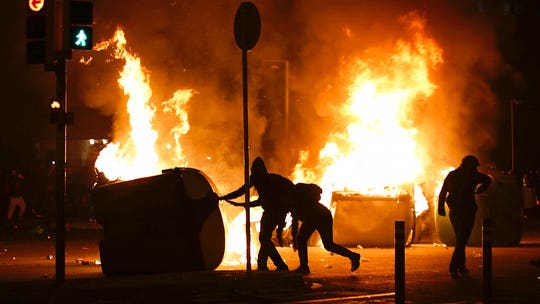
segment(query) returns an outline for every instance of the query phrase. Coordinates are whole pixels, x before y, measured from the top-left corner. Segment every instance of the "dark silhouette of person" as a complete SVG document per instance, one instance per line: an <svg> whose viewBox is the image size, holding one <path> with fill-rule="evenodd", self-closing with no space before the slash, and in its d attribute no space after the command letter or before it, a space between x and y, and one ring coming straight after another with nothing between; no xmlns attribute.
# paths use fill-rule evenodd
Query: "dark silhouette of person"
<svg viewBox="0 0 540 304"><path fill-rule="evenodd" d="M17 220L21 220L25 212L26 208L26 203L24 197L24 176L16 169L12 169L11 173L8 177L8 187L9 203L7 217L8 221L12 221L15 211L18 207L18 216Z"/></svg>
<svg viewBox="0 0 540 304"><path fill-rule="evenodd" d="M349 258L351 262L351 271L355 271L359 268L361 255L333 242L333 218L330 210L320 202L322 190L318 185L314 184L299 183L295 185L294 197L294 201L291 207L292 224L293 248L298 251L300 265L295 271L304 274L310 274L308 262L308 240L316 229L319 233L324 247L327 251ZM300 229L298 229L299 221L301 221Z"/></svg>
<svg viewBox="0 0 540 304"><path fill-rule="evenodd" d="M462 160L460 166L456 169L448 173L444 180L439 196L438 203L438 213L441 217L446 215L445 208L445 202L448 206L449 210L449 216L454 232L456 242L449 266L449 272L453 278L458 278L461 276L468 275L469 271L466 266L466 247L474 225L476 212L478 208L475 195L486 191L493 180L487 175L479 172L477 168L480 165L478 159L472 155L467 155Z"/></svg>
<svg viewBox="0 0 540 304"><path fill-rule="evenodd" d="M286 263L284 262L272 241L272 236L273 232L279 224L284 222L287 214L294 187L293 182L279 174L269 173L261 157L258 157L252 162L249 188L253 187L257 190L258 197L255 201L249 202L249 207L262 206L263 212L260 222L260 228L259 237L260 247L257 259L258 270L264 271L268 269L267 262L269 257L275 266L277 271L288 271L289 269ZM243 185L238 189L226 195L220 197L219 199L227 201L236 206L245 206L245 203L237 203L229 200L239 197L245 193L246 185Z"/></svg>

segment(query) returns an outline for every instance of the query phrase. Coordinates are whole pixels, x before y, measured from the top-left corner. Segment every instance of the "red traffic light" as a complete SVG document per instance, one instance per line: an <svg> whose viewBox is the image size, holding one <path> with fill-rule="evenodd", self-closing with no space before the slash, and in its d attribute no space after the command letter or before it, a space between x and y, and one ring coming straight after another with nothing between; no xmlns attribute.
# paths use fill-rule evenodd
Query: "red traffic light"
<svg viewBox="0 0 540 304"><path fill-rule="evenodd" d="M45 0L28 0L28 9L34 12L38 12L42 10L45 4Z"/></svg>

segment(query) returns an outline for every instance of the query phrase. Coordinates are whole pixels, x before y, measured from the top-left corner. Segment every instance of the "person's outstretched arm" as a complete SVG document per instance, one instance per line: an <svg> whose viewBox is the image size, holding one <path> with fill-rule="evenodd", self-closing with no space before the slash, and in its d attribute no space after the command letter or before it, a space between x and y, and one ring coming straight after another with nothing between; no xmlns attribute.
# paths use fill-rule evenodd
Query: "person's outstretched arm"
<svg viewBox="0 0 540 304"><path fill-rule="evenodd" d="M242 185L241 187L234 191L227 194L218 198L221 200L227 200L227 201L241 196L241 195L245 193L245 189L246 185Z"/></svg>

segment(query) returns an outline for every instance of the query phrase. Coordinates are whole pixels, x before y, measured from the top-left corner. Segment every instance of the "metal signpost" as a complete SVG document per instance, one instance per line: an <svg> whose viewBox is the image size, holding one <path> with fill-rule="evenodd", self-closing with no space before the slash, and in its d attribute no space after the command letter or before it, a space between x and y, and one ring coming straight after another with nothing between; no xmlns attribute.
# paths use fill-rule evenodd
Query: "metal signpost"
<svg viewBox="0 0 540 304"><path fill-rule="evenodd" d="M249 199L250 183L249 160L248 113L248 92L247 69L247 51L251 50L256 44L259 38L261 25L259 12L254 4L250 2L242 2L236 13L234 23L234 31L236 43L242 51L243 101L243 117L244 139L244 168L245 202L246 224L245 228L246 232L246 270L249 274L251 270L250 235L250 212Z"/></svg>

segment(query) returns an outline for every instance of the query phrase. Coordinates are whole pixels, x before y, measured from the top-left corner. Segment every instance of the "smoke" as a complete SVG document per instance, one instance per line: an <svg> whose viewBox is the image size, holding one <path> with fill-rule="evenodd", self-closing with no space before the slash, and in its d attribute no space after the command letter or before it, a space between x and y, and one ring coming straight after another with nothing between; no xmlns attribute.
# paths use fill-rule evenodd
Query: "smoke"
<svg viewBox="0 0 540 304"><path fill-rule="evenodd" d="M420 102L413 118L419 129L421 139L433 148L426 155L435 164L457 164L463 155L472 153L484 158L497 142L493 137L497 108L496 99L488 84L498 71L500 59L496 49L494 33L478 13L474 1L437 1L280 0L276 1L253 1L261 15L261 36L255 48L248 53L250 121L250 159L262 155L271 171L289 175L301 150L310 150L315 157L332 131L341 126L339 111L346 97L341 77L343 63L354 58L368 59L378 49L390 47L409 34L400 19L414 10L425 19L427 31L443 50L443 64L431 74L437 87L434 97ZM220 189L227 191L243 182L243 141L241 52L234 41L233 20L241 1L220 0L188 1L133 1L115 1L95 0L95 42L110 39L118 25L124 29L129 46L149 72L155 103L166 100L178 89L193 89L196 93L188 103L190 131L185 135L183 146L191 166L201 169L219 183ZM117 83L121 63L115 61L106 53L93 51L90 64L74 66L79 90L87 106L101 110L104 115L120 116L124 100ZM288 110L286 110L284 84L288 80Z"/></svg>

